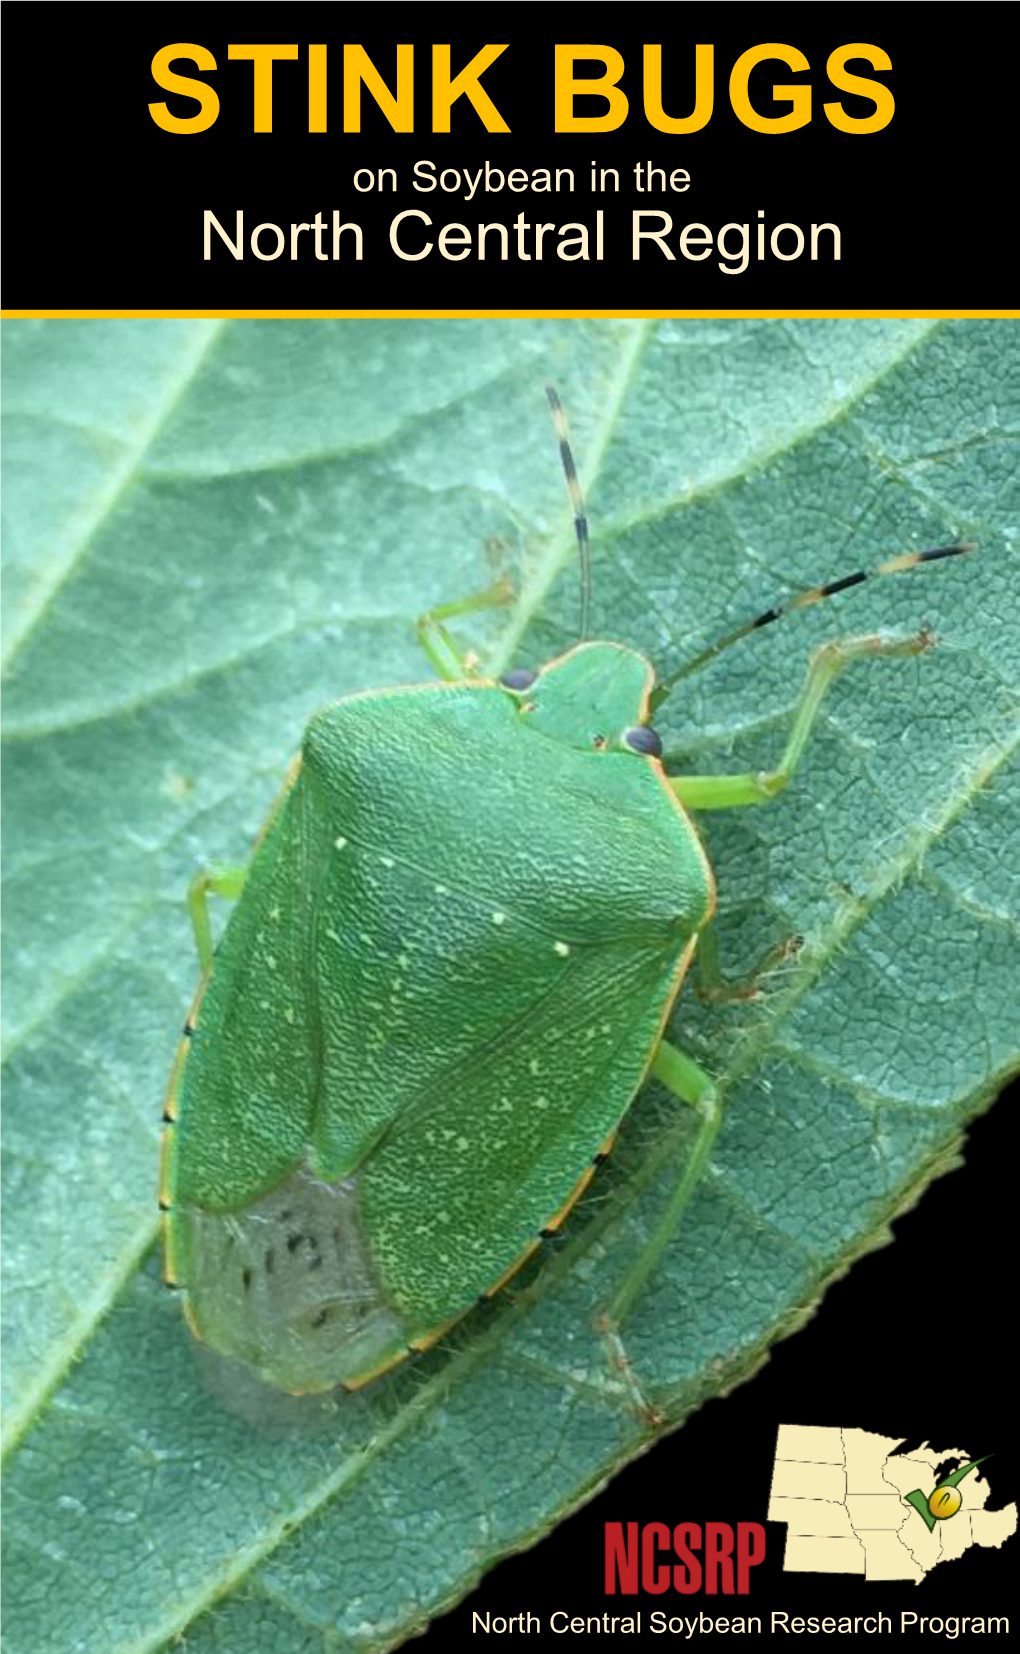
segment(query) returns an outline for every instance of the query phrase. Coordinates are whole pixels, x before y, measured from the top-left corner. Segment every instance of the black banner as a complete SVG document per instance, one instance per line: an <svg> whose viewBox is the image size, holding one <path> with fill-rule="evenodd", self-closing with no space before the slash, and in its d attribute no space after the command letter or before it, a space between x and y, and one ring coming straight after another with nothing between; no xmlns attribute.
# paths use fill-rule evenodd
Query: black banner
<svg viewBox="0 0 1020 1654"><path fill-rule="evenodd" d="M7 169L8 263L5 303L13 308L231 309L998 309L1012 302L1000 224L1010 172L1001 165L1010 102L989 37L993 8L850 7L638 6L579 16L577 8L258 8L165 6L60 8L60 27L45 48L47 151L64 157L59 176L43 174L24 138L39 128L39 77L23 75L9 49L5 98L9 150L25 156ZM252 29L284 36L275 43L251 42ZM565 39L588 26L595 44Z"/></svg>

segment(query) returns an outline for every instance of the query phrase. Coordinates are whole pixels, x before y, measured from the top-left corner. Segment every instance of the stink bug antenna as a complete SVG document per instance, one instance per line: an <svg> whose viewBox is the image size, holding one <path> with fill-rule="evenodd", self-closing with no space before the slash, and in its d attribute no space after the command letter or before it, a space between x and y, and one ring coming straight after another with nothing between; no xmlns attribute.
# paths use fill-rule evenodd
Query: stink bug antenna
<svg viewBox="0 0 1020 1654"><path fill-rule="evenodd" d="M589 536L585 504L570 443L566 416L558 393L553 385L547 384L546 389L574 518L574 524L579 554L581 579L579 639L582 643L588 638L590 627L591 571Z"/></svg>
<svg viewBox="0 0 1020 1654"><path fill-rule="evenodd" d="M696 672L716 656L748 635L794 611L811 606L870 579L902 572L926 563L970 553L977 549L975 543L960 543L894 556L870 569L856 572L801 592L784 603L773 606L719 638L659 683L652 694L652 709L661 705L677 683Z"/></svg>

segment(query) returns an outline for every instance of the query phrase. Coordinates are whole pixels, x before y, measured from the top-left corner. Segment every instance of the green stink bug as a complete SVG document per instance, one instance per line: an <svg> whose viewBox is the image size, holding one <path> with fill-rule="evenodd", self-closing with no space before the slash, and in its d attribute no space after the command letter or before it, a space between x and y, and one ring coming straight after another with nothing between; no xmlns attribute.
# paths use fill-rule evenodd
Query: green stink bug
<svg viewBox="0 0 1020 1654"><path fill-rule="evenodd" d="M249 865L204 873L192 883L191 907L204 977L174 1067L166 1106L161 1187L167 1280L183 1289L188 1320L201 1338L288 1391L357 1388L436 1339L482 1296L495 1291L572 1207L645 1079L652 1074L700 1116L694 1146L644 1254L606 1307L609 1332L623 1318L676 1227L703 1169L721 1118L721 1101L710 1077L662 1036L678 989L693 960L702 992L749 992L720 982L713 939L714 877L688 811L764 803L789 783L831 679L855 658L920 654L933 634L853 636L814 654L781 758L773 771L729 776L667 775L652 717L677 682L755 629L864 580L967 551L959 543L896 557L767 609L660 682L645 657L620 643L587 640L589 537L559 397L550 390L582 564L581 642L540 669L487 679L456 651L444 621L505 597L503 586L425 615L418 632L440 681L352 695L316 714ZM207 906L209 892L239 899L214 958Z"/></svg>

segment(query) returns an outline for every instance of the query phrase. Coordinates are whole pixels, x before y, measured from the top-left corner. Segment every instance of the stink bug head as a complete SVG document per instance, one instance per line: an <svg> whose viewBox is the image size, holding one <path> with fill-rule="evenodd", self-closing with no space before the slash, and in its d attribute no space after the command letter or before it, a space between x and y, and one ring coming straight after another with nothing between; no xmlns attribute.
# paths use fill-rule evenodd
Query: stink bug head
<svg viewBox="0 0 1020 1654"><path fill-rule="evenodd" d="M574 747L607 749L618 745L623 732L645 720L654 676L650 663L638 652L617 643L582 643L546 664L517 694L522 714L529 728Z"/></svg>

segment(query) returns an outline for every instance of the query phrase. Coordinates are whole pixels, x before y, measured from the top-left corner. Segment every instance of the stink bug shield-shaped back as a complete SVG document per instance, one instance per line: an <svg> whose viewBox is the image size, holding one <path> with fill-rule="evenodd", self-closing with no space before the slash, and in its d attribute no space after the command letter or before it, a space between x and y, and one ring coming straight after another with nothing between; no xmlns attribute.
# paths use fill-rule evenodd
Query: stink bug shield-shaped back
<svg viewBox="0 0 1020 1654"><path fill-rule="evenodd" d="M859 656L918 654L933 637L858 636L825 646L812 659L784 750L774 771L730 776L666 776L651 715L678 679L755 628L868 577L864 572L815 589L733 631L662 683L645 657L617 642L587 642L588 550L585 514L558 397L550 391L582 554L582 642L538 671L516 670L497 682L471 671L443 622L505 598L503 586L426 616L418 630L440 681L353 695L316 714L248 868L217 869L194 880L190 900L204 977L174 1066L165 1113L161 1190L167 1280L182 1288L189 1323L204 1340L288 1391L360 1386L431 1342L510 1275L575 1202L643 1081L652 1073L700 1116L693 1148L646 1250L605 1309L611 1338L675 1230L705 1163L721 1116L712 1079L662 1037L673 1002L693 958L703 992L751 993L718 979L709 926L714 907L714 877L687 811L762 803L788 784L831 678ZM208 893L239 898L213 960ZM891 559L870 573L893 572L968 549L955 545Z"/></svg>

